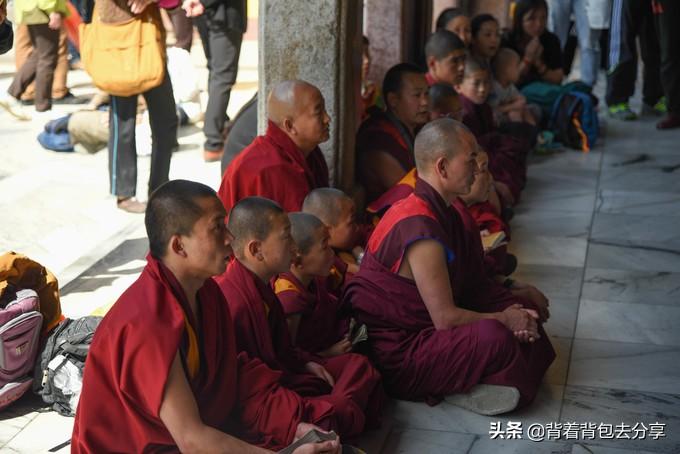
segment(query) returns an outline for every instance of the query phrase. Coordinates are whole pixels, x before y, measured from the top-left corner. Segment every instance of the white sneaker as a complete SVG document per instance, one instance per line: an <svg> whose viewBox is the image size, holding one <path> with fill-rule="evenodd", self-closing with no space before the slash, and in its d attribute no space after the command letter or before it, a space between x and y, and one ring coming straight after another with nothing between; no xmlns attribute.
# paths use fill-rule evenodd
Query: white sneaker
<svg viewBox="0 0 680 454"><path fill-rule="evenodd" d="M490 416L509 412L515 409L519 403L520 395L519 390L514 387L497 385L479 384L473 387L469 393L461 394L456 394L445 397L446 402L479 414Z"/></svg>
<svg viewBox="0 0 680 454"><path fill-rule="evenodd" d="M24 111L23 107L19 101L16 98L6 93L0 96L0 107L4 108L7 112L19 120L24 121L31 121L31 116Z"/></svg>

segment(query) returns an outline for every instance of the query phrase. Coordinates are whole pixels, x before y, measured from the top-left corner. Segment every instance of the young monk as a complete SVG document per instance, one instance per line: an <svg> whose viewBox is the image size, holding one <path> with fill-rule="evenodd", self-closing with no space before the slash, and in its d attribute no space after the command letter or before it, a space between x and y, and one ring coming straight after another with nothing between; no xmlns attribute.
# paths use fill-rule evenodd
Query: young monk
<svg viewBox="0 0 680 454"><path fill-rule="evenodd" d="M425 46L426 59L428 70L426 77L427 83L430 86L436 83L445 83L453 86L461 83L463 78L466 58L466 48L464 42L454 33L443 29L438 30L429 37Z"/></svg>
<svg viewBox="0 0 680 454"><path fill-rule="evenodd" d="M230 263L225 274L216 279L225 296L234 320L236 341L239 349L263 361L270 367L283 373L282 384L308 398L317 408L326 408L333 412L338 422L338 431L342 436L351 437L358 435L368 426L376 424L379 413L381 397L380 375L363 356L351 353L324 359L293 346L282 307L269 283L277 275L289 270L295 245L291 236L289 218L274 201L258 197L249 197L240 201L229 214L229 228L234 234L233 248L235 260Z"/></svg>
<svg viewBox="0 0 680 454"><path fill-rule="evenodd" d="M429 91L429 108L431 121L441 118L451 118L460 121L463 114L462 105L457 93L450 84L442 83L437 83L430 86Z"/></svg>
<svg viewBox="0 0 680 454"><path fill-rule="evenodd" d="M325 101L318 88L304 81L284 81L273 87L268 99L268 125L266 134L258 137L230 163L225 171L218 194L228 212L241 198L258 195L274 200L288 211L300 211L303 199L309 191L315 188L328 186L328 171L327 164L317 145L328 140L330 119L325 109Z"/></svg>
<svg viewBox="0 0 680 454"><path fill-rule="evenodd" d="M456 34L461 40L465 44L466 48L470 46L472 38L470 18L464 14L463 10L459 8L447 8L440 14L436 22L436 30L444 29L448 30Z"/></svg>
<svg viewBox="0 0 680 454"><path fill-rule="evenodd" d="M472 57L466 60L464 82L456 87L463 106L463 122L475 136L484 150L489 153L490 165L491 172L496 182L495 186L505 205L513 206L519 199L520 193L526 182L526 155L530 147L527 141L499 132L495 124L491 108L487 103L490 87L490 72L488 67L482 60Z"/></svg>
<svg viewBox="0 0 680 454"><path fill-rule="evenodd" d="M290 213L291 235L296 245L296 251L289 271L279 274L274 285L274 289L286 316L292 344L323 357L331 357L350 352L353 346L348 336L349 320L348 313L343 316L338 299L328 292L326 282L334 262L335 254L330 244L329 228L316 216L306 213Z"/></svg>
<svg viewBox="0 0 680 454"><path fill-rule="evenodd" d="M210 277L222 273L231 254L232 236L224 225L225 211L214 191L204 184L175 179L158 188L149 198L145 221L150 248L146 266L140 276L112 307L97 329L89 351L72 438L72 453L166 451L263 453L271 451L247 444L235 436L278 451L313 427L301 421L316 423L327 429L338 429L331 408L321 408L278 384L282 373L270 369L258 359L251 359L237 349L232 321L221 291ZM337 442L304 446L295 453L338 451Z"/></svg>
<svg viewBox="0 0 680 454"><path fill-rule="evenodd" d="M498 414L529 404L535 396L544 373L555 357L555 353L540 324L537 307L490 280L483 269L479 231L476 240L471 238L452 204L459 195L469 193L476 170L476 145L474 137L462 124L450 119L440 119L429 123L417 134L415 149L418 177L413 194L392 206L381 220L371 236L360 271L348 285L345 295L359 321L367 325L374 357L382 372L388 390L399 398L436 402L445 397L451 402L482 414Z"/></svg>
<svg viewBox="0 0 680 454"><path fill-rule="evenodd" d="M356 148L357 154L357 176L366 191L366 198L369 203L381 195L403 177L415 164L413 158L413 138L418 129L428 121L428 85L422 72L418 67L408 63L400 63L388 70L383 81L382 91L387 111L375 113L362 123L357 134Z"/></svg>
<svg viewBox="0 0 680 454"><path fill-rule="evenodd" d="M329 244L333 249L336 255L331 273L334 277L337 272L341 277L341 286L358 271L360 262L370 231L369 226L359 226L356 217L356 206L353 199L340 190L332 188L319 188L310 192L303 203L303 212L312 214L320 219L329 228Z"/></svg>

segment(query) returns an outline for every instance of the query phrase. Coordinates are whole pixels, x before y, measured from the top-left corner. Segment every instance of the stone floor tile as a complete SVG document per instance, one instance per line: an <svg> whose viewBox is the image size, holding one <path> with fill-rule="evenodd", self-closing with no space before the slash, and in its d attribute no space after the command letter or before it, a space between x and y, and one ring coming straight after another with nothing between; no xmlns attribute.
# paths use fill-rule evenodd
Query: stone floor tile
<svg viewBox="0 0 680 454"><path fill-rule="evenodd" d="M468 453L470 448L477 437L472 434L465 434L453 432L448 432L418 429L395 429L390 434L385 447L382 452L385 454L437 453L448 454L464 454Z"/></svg>
<svg viewBox="0 0 680 454"><path fill-rule="evenodd" d="M600 189L597 196L596 211L603 213L628 214L632 215L653 216L658 216L664 213L680 213L680 195L676 192L660 192L638 191L631 187L631 190L620 190Z"/></svg>
<svg viewBox="0 0 680 454"><path fill-rule="evenodd" d="M581 297L591 300L604 300L611 302L631 303L657 305L680 306L680 273L639 270L620 270L600 268L586 268Z"/></svg>
<svg viewBox="0 0 680 454"><path fill-rule="evenodd" d="M680 321L680 307L632 304L628 303L615 303L582 299L580 304L575 337L581 339L586 339L674 346L680 346L680 332L678 328Z"/></svg>
<svg viewBox="0 0 680 454"><path fill-rule="evenodd" d="M665 250L658 250L640 247L600 244L591 241L588 246L588 250L586 263L588 268L600 268L614 270L634 270L656 272L680 272L680 254Z"/></svg>
<svg viewBox="0 0 680 454"><path fill-rule="evenodd" d="M663 251L680 255L680 212L674 213L668 213L664 216L660 211L656 216L598 213L594 215L590 239L592 243L616 245Z"/></svg>
<svg viewBox="0 0 680 454"><path fill-rule="evenodd" d="M511 252L516 255L521 264L562 266L573 267L581 267L585 264L587 245L587 240L584 238L570 238L517 234L513 234L512 240L508 247Z"/></svg>
<svg viewBox="0 0 680 454"><path fill-rule="evenodd" d="M680 348L675 346L662 346L650 344L628 343L575 339L572 348L567 384L575 386L581 386L622 389L638 391L676 394L680 395Z"/></svg>
<svg viewBox="0 0 680 454"><path fill-rule="evenodd" d="M516 209L514 217L512 221L512 235L529 235L556 237L579 238L587 238L590 230L592 213L586 212L578 212L560 211L557 207L552 210L532 210L528 213L524 213L521 208Z"/></svg>

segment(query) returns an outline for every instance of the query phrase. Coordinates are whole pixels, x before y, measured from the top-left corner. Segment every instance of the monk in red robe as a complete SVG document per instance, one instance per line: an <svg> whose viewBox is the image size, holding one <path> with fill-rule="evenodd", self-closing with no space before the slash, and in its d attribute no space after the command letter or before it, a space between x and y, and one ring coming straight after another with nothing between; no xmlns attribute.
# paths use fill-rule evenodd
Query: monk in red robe
<svg viewBox="0 0 680 454"><path fill-rule="evenodd" d="M250 196L262 196L275 201L287 211L299 211L305 197L313 188L329 186L328 168L324 156L317 145L328 140L330 119L326 112L324 98L315 86L303 81L283 81L273 88L268 99L268 126L265 136L259 136L230 163L225 171L218 194L228 212L241 199Z"/></svg>
<svg viewBox="0 0 680 454"><path fill-rule="evenodd" d="M237 353L232 322L220 289L210 277L223 272L231 252L231 235L224 225L225 210L213 190L202 184L181 180L174 180L160 187L149 199L145 220L150 247L147 263L139 278L117 301L98 327L89 351L72 437L72 453L186 451L255 453L272 452L249 444L236 437L278 450L314 426L300 421L314 422L328 429L336 429L336 424L331 407L321 408L279 385L280 373L272 370L259 360ZM306 445L295 453L338 451L338 441L327 444Z"/></svg>
<svg viewBox="0 0 680 454"><path fill-rule="evenodd" d="M413 157L413 139L418 129L428 121L428 88L424 75L417 66L407 63L401 63L389 69L384 78L382 89L387 111L374 113L362 123L357 134L356 148L357 154L357 178L366 190L366 196L369 203L376 199L400 180L415 164Z"/></svg>
<svg viewBox="0 0 680 454"><path fill-rule="evenodd" d="M372 225L361 225L357 222L356 207L354 200L342 191L334 188L317 188L309 193L304 202L302 211L314 215L328 227L329 237L328 243L335 253L334 263L331 269L331 273L327 280L329 289L335 296L339 297L344 286L359 269L359 265L364 253L364 249L373 227Z"/></svg>
<svg viewBox="0 0 680 454"><path fill-rule="evenodd" d="M489 280L483 269L479 231L476 239L470 236L457 211L452 205L459 195L468 193L474 180L477 145L473 135L461 124L451 119L440 119L426 125L418 134L414 147L418 177L413 194L392 206L383 217L372 235L360 270L347 287L345 295L359 321L367 325L374 359L382 372L388 391L401 398L434 402L443 398L452 403L482 414L499 414L530 403L535 396L543 375L555 357L554 351L540 324L539 308Z"/></svg>
<svg viewBox="0 0 680 454"><path fill-rule="evenodd" d="M349 325L349 312L343 310L337 297L329 293L326 282L333 265L335 255L330 245L329 228L316 216L306 213L290 213L291 235L296 245L296 251L289 271L279 274L274 285L274 290L283 308L287 321L292 343L305 350L323 357L331 357L350 352L353 347L348 335Z"/></svg>
<svg viewBox="0 0 680 454"><path fill-rule="evenodd" d="M439 29L428 38L425 47L425 52L428 71L426 75L427 82L429 86L440 83L452 86L462 83L464 72L467 51L465 44L455 33L445 29Z"/></svg>
<svg viewBox="0 0 680 454"><path fill-rule="evenodd" d="M352 437L361 433L365 427L377 425L382 396L379 374L364 356L350 353L330 358L322 358L292 345L288 328L281 304L269 284L275 276L288 270L292 259L292 253L295 246L290 233L290 221L281 208L273 201L258 197L249 197L239 202L229 214L229 228L236 237L233 243L235 260L230 263L225 274L216 279L225 295L234 321L238 348L263 361L270 367L283 373L282 384L308 398L311 402L324 407L330 405L338 421L338 431L342 436Z"/></svg>

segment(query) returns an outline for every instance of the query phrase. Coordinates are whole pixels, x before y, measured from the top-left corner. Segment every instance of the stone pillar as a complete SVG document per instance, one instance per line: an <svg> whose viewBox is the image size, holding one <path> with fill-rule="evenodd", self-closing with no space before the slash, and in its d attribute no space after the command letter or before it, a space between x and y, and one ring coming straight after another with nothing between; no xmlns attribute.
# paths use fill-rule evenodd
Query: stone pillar
<svg viewBox="0 0 680 454"><path fill-rule="evenodd" d="M425 65L424 56L424 44L431 31L432 5L432 0L366 0L364 14L364 33L369 37L372 60L372 64L369 76L373 81L380 85L387 70L395 64L407 61L421 65Z"/></svg>
<svg viewBox="0 0 680 454"><path fill-rule="evenodd" d="M258 128L261 134L266 128L266 97L273 85L283 80L302 79L318 87L325 99L326 108L331 118L330 139L320 146L327 160L332 184L346 190L351 190L354 177L354 143L356 130L358 126L358 110L360 95L361 37L362 4L361 0L315 0L312 4L307 0L259 0L259 73Z"/></svg>

